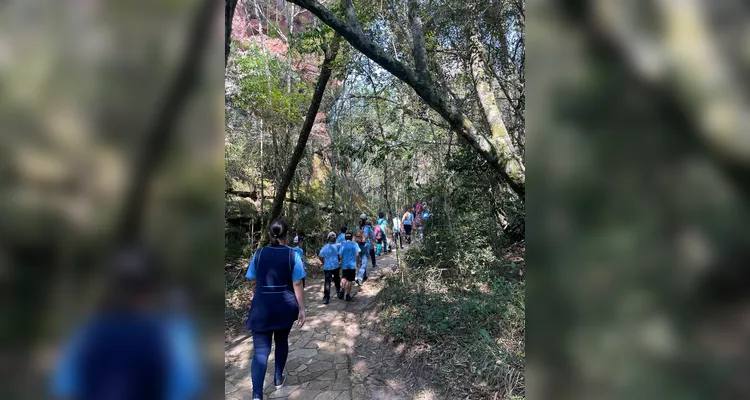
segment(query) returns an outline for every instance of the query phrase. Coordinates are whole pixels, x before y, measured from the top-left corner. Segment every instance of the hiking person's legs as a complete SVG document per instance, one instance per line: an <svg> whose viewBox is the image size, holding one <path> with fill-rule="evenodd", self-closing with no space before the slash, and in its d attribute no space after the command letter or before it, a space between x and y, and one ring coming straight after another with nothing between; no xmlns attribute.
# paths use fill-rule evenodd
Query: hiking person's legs
<svg viewBox="0 0 750 400"><path fill-rule="evenodd" d="M335 272L331 270L327 270L323 272L325 277L324 280L324 298L329 298L330 296L330 286L333 276L333 272Z"/></svg>
<svg viewBox="0 0 750 400"><path fill-rule="evenodd" d="M273 331L262 332L252 331L253 343L253 356L251 365L252 395L253 398L263 398L264 379L267 368L268 360L271 350Z"/></svg>
<svg viewBox="0 0 750 400"><path fill-rule="evenodd" d="M343 277L342 284L342 289L339 293L339 299L343 298L345 294L349 295L351 291L353 280L354 282L356 270L354 269L343 269L342 272Z"/></svg>
<svg viewBox="0 0 750 400"><path fill-rule="evenodd" d="M370 258L370 249L366 246L365 245L361 255L361 263L357 277L357 278L360 282L363 279L366 272L368 258Z"/></svg>
<svg viewBox="0 0 750 400"><path fill-rule="evenodd" d="M332 272L332 280L335 286L337 293L340 289L341 285L340 268L338 268L330 272Z"/></svg>
<svg viewBox="0 0 750 400"><path fill-rule="evenodd" d="M337 294L340 290L341 284L341 280L339 274L339 269L335 269L337 270L332 270L324 271L325 275L324 290L324 298L330 298L330 285L332 281L335 286Z"/></svg>
<svg viewBox="0 0 750 400"><path fill-rule="evenodd" d="M289 349L288 338L290 332L290 328L285 330L278 330L273 332L273 336L275 345L275 372L274 376L275 382L281 382L285 366L288 356Z"/></svg>

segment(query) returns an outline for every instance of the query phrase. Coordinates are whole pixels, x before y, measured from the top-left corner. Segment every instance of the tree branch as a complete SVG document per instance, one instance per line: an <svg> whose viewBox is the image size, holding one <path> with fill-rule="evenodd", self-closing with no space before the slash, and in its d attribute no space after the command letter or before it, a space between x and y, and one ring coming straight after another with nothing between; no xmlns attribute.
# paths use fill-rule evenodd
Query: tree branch
<svg viewBox="0 0 750 400"><path fill-rule="evenodd" d="M409 108L393 100L384 97L368 95L351 95L347 98L353 99L376 100L384 101L392 104L402 111L411 118L420 120L431 124L432 125L445 129L451 129L451 127L447 125L438 122L414 112Z"/></svg>
<svg viewBox="0 0 750 400"><path fill-rule="evenodd" d="M506 170L507 164L514 161L511 155L505 154L478 133L476 128L466 115L454 104L449 101L449 97L443 88L425 84L417 76L415 72L386 52L365 35L358 26L352 26L347 24L317 1L313 0L286 0L308 10L338 33L355 48L409 86L432 108L439 113L464 140L499 174L519 197L523 199L525 195L525 185L523 177L511 176ZM345 0L350 6L352 0ZM346 12L352 12L351 7Z"/></svg>

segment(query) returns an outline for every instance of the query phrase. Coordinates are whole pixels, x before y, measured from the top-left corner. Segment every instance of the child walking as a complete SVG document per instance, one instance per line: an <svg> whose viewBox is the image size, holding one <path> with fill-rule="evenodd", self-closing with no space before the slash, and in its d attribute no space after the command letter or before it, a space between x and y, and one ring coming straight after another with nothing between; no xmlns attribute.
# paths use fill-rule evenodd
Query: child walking
<svg viewBox="0 0 750 400"><path fill-rule="evenodd" d="M340 290L339 263L339 247L342 245L335 243L336 237L335 232L329 232L327 236L327 243L321 249L318 256L323 266L324 274L325 274L323 303L328 305L330 297L330 286L332 280L335 285L337 294Z"/></svg>
<svg viewBox="0 0 750 400"><path fill-rule="evenodd" d="M341 256L342 268L342 274L343 276L341 289L338 293L338 298L342 299L346 296L346 301L351 301L351 296L350 296L353 280L354 282L357 265L360 261L360 248L358 244L352 241L352 233L345 233L345 242L339 246L338 256Z"/></svg>
<svg viewBox="0 0 750 400"><path fill-rule="evenodd" d="M345 242L345 235L347 231L347 226L342 226L340 232L341 232L336 239L336 243L341 244Z"/></svg>
<svg viewBox="0 0 750 400"><path fill-rule="evenodd" d="M298 235L294 237L293 242L293 248L299 255L302 261L303 269L303 271L306 271L307 266L305 258L303 248L302 250L301 245L303 240L302 236L298 234ZM305 279L303 276L302 280L303 288L305 287Z"/></svg>

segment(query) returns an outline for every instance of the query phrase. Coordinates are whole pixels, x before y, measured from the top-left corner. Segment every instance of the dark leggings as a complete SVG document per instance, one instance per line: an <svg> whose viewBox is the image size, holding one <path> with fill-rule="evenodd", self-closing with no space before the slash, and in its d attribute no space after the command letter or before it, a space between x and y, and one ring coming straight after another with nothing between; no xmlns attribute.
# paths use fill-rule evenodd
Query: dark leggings
<svg viewBox="0 0 750 400"><path fill-rule="evenodd" d="M400 232L394 232L393 235L393 246L391 247L395 247L398 242L399 247L402 248L403 248L402 237Z"/></svg>
<svg viewBox="0 0 750 400"><path fill-rule="evenodd" d="M264 377L266 373L269 355L271 351L272 339L275 343L275 379L280 382L284 369L287 360L289 347L288 342L288 336L291 329L261 332L252 331L254 351L251 367L252 385L252 390L253 398L263 398Z"/></svg>
<svg viewBox="0 0 750 400"><path fill-rule="evenodd" d="M330 296L330 286L332 280L335 285L336 290L337 294L340 290L340 284L341 280L339 274L339 268L334 270L328 270L324 271L325 276L324 291L324 297L329 298Z"/></svg>
<svg viewBox="0 0 750 400"><path fill-rule="evenodd" d="M369 250L369 254L372 260L372 264L373 268L376 268L376 259L374 246L371 246Z"/></svg>
<svg viewBox="0 0 750 400"><path fill-rule="evenodd" d="M412 225L404 225L405 234L406 236L407 244L410 244L411 242L411 235Z"/></svg>

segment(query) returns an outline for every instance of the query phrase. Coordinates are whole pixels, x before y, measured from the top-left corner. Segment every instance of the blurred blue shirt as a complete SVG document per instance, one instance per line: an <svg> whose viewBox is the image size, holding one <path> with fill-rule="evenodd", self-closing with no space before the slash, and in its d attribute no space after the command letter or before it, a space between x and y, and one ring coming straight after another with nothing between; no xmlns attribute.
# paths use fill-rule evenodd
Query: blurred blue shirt
<svg viewBox="0 0 750 400"><path fill-rule="evenodd" d="M54 397L62 398L89 399L130 398L184 400L196 398L203 386L194 327L187 316L173 315L150 315L131 313L108 313L93 318L77 331L65 347L51 380L51 392Z"/></svg>

